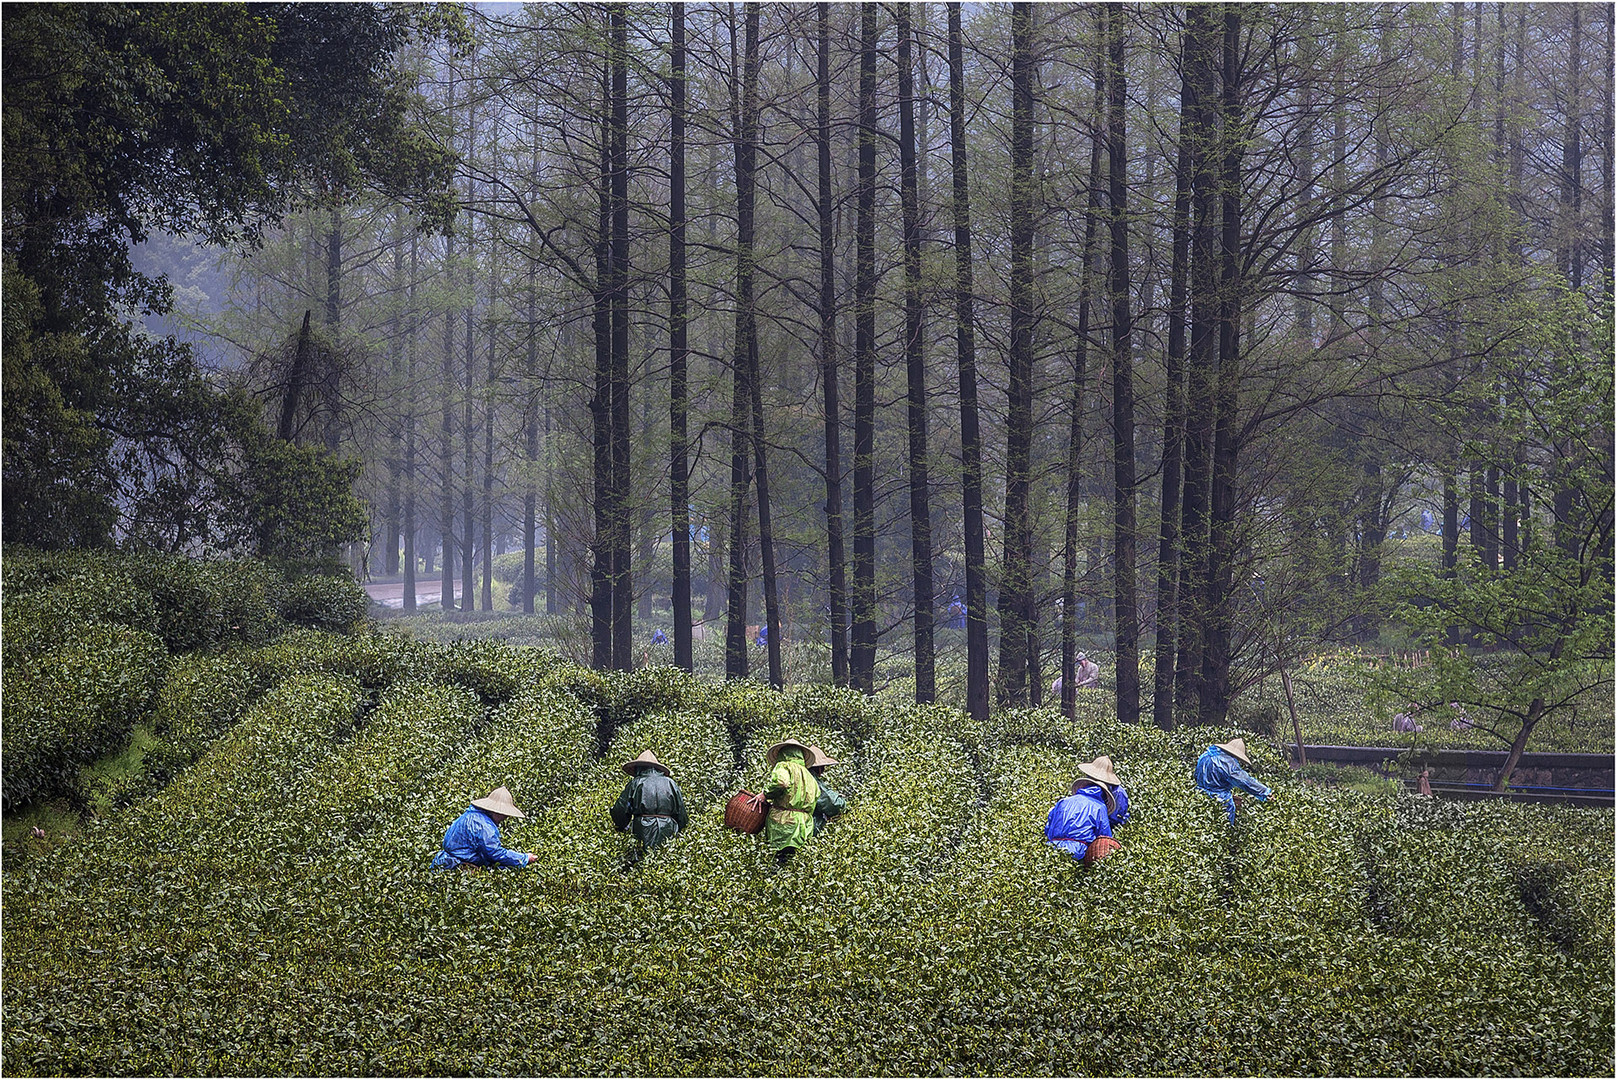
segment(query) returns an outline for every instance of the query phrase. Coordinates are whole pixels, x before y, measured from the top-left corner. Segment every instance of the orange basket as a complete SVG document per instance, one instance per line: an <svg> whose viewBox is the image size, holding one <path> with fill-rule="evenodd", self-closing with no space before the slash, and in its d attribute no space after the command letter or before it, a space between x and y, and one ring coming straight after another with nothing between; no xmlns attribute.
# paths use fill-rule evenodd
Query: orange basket
<svg viewBox="0 0 1617 1080"><path fill-rule="evenodd" d="M767 814L767 802L762 793L754 793L743 790L729 798L725 808L724 817L725 826L747 834L756 834L763 829Z"/></svg>

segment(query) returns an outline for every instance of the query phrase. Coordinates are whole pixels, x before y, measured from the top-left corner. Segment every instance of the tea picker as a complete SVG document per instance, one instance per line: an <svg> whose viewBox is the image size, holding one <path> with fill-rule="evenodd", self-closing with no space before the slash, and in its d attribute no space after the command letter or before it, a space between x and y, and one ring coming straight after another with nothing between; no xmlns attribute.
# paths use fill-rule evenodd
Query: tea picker
<svg viewBox="0 0 1617 1080"><path fill-rule="evenodd" d="M823 830L829 818L841 814L846 808L846 798L827 786L823 779L823 772L840 763L816 745L810 745L807 762L810 773L815 777L819 790L813 814L813 834L817 835Z"/></svg>
<svg viewBox="0 0 1617 1080"><path fill-rule="evenodd" d="M1048 815L1045 833L1046 842L1086 863L1100 861L1122 846L1111 836L1112 817L1120 812L1114 791L1119 781L1107 758L1104 766L1097 760L1078 765L1080 775L1074 782L1071 795L1058 801Z"/></svg>
<svg viewBox="0 0 1617 1080"><path fill-rule="evenodd" d="M1246 773L1242 766L1251 766L1243 739L1238 737L1228 743L1211 745L1198 759L1194 767L1193 778L1198 788L1224 805L1231 824L1235 822L1236 806L1235 793L1237 789L1253 794L1260 802L1267 801L1272 794L1272 790Z"/></svg>
<svg viewBox="0 0 1617 1080"><path fill-rule="evenodd" d="M473 800L465 812L451 824L444 835L441 848L430 865L435 870L484 868L498 866L520 869L536 861L537 855L507 850L501 843L499 827L508 818L524 819L525 815L515 806L512 795L506 787L500 786L483 798Z"/></svg>
<svg viewBox="0 0 1617 1080"><path fill-rule="evenodd" d="M658 761L652 751L646 750L636 758L621 765L630 778L617 801L609 810L615 830L630 832L649 851L675 836L688 825L688 815L681 792L669 769Z"/></svg>
<svg viewBox="0 0 1617 1080"><path fill-rule="evenodd" d="M813 832L813 813L819 797L819 785L806 763L810 747L792 738L771 746L766 754L766 761L771 767L763 793L769 804L765 840L778 861L784 865L808 840Z"/></svg>

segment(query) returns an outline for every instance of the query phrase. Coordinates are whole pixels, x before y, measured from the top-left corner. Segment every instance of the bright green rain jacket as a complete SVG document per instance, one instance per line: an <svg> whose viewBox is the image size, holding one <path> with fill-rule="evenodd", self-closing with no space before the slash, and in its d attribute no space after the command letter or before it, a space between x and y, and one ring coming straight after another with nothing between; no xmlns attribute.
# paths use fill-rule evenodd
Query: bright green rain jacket
<svg viewBox="0 0 1617 1080"><path fill-rule="evenodd" d="M766 838L771 852L804 847L813 832L813 814L819 795L818 783L805 764L803 752L793 747L782 750L764 786L764 793L770 804L767 821Z"/></svg>

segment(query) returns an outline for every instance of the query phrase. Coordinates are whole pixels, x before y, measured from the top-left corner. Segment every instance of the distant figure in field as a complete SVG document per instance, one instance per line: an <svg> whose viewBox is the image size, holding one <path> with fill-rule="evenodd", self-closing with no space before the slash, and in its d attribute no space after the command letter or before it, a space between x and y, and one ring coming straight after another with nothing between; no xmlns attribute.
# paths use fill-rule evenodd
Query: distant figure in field
<svg viewBox="0 0 1617 1080"><path fill-rule="evenodd" d="M1238 737L1225 744L1213 744L1199 757L1194 767L1194 780L1198 788L1224 805L1231 824L1234 823L1237 806L1235 795L1237 788L1255 796L1260 802L1267 801L1272 794L1272 790L1244 772L1243 766L1251 766L1243 739Z"/></svg>
<svg viewBox="0 0 1617 1080"><path fill-rule="evenodd" d="M840 762L815 745L810 745L806 761L809 771L814 777L818 786L818 794L813 814L813 834L818 835L826 826L828 819L843 813L846 808L846 801L844 796L825 785L823 773Z"/></svg>
<svg viewBox="0 0 1617 1080"><path fill-rule="evenodd" d="M1099 861L1120 847L1112 835L1112 815L1119 812L1112 784L1106 779L1116 780L1115 772L1099 769L1092 761L1078 766L1080 775L1074 782L1071 795L1058 801L1048 815L1044 836L1048 843L1086 863Z"/></svg>
<svg viewBox="0 0 1617 1080"><path fill-rule="evenodd" d="M762 648L766 646L768 642L768 624L760 624L757 631L755 642L757 647Z"/></svg>
<svg viewBox="0 0 1617 1080"><path fill-rule="evenodd" d="M1419 713L1420 706L1412 704L1407 707L1407 711L1395 713L1393 720L1393 727L1396 732L1420 732L1425 729L1415 721L1414 714Z"/></svg>
<svg viewBox="0 0 1617 1080"><path fill-rule="evenodd" d="M471 869L499 866L521 869L536 860L536 855L508 850L501 843L499 825L509 818L523 819L525 815L515 806L512 795L506 787L500 786L484 798L473 800L465 812L451 824L444 835L441 849L430 864L433 869Z"/></svg>
<svg viewBox="0 0 1617 1080"><path fill-rule="evenodd" d="M1099 666L1087 658L1087 654L1081 651L1076 654L1075 687L1080 689L1098 687Z"/></svg>
<svg viewBox="0 0 1617 1080"><path fill-rule="evenodd" d="M662 645L668 643L668 639L662 628L656 628L652 636L651 641L651 645Z"/></svg>
<svg viewBox="0 0 1617 1080"><path fill-rule="evenodd" d="M669 769L658 761L652 751L647 750L631 761L624 763L622 769L630 778L617 801L609 811L616 831L630 831L648 852L678 834L688 823L688 816L681 792Z"/></svg>
<svg viewBox="0 0 1617 1080"><path fill-rule="evenodd" d="M1449 724L1450 729L1457 732L1471 729L1474 725L1464 705L1459 702L1455 701L1449 703L1451 708L1456 714Z"/></svg>
<svg viewBox="0 0 1617 1080"><path fill-rule="evenodd" d="M948 621L945 626L950 629L964 629L966 624L966 608L956 593L948 607Z"/></svg>
<svg viewBox="0 0 1617 1080"><path fill-rule="evenodd" d="M766 826L766 841L782 866L812 837L814 812L819 796L819 786L806 761L811 747L789 738L772 746L766 752L766 762L772 767L762 791L769 804Z"/></svg>

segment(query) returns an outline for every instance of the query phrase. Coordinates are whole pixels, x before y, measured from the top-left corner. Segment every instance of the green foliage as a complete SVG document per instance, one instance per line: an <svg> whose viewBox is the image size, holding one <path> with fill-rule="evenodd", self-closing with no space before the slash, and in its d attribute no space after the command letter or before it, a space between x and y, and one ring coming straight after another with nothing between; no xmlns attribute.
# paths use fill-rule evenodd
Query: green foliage
<svg viewBox="0 0 1617 1080"><path fill-rule="evenodd" d="M362 465L356 459L340 459L322 447L305 446L266 437L255 441L243 471L244 515L257 553L271 558L309 557L361 537L367 524L366 509L352 493Z"/></svg>
<svg viewBox="0 0 1617 1080"><path fill-rule="evenodd" d="M396 57L414 28L442 34L455 19L403 6L216 5L204 7L35 4L6 20L4 86L4 383L4 531L9 539L48 547L107 546L122 511L125 542L170 550L232 532L226 505L237 451L251 443L251 404L205 379L185 346L136 331L131 317L168 311L172 290L135 272L128 250L155 229L221 243L255 237L287 208L332 201L363 182L416 198L439 225L452 213L446 191L452 156L418 129Z"/></svg>
<svg viewBox="0 0 1617 1080"><path fill-rule="evenodd" d="M893 708L820 687L778 695L749 682L710 686L666 669L603 675L527 649L483 641L446 646L299 632L171 679L163 729L174 736L185 701L226 721L206 682L279 683L162 791L90 828L79 843L6 861L5 1054L9 1072L454 1073L729 1075L913 1074L1606 1073L1611 1067L1612 814L1500 804L1458 804L1298 784L1273 746L1250 738L1255 772L1277 792L1267 804L1247 803L1234 829L1188 779L1194 754L1230 729L1167 732L1117 722L1098 699L1070 722L1048 709L1001 713L981 730L952 708ZM842 761L826 778L849 799L848 811L783 868L759 840L722 828L724 798L765 776L764 750L784 736L817 742ZM1085 758L1107 751L1129 787L1132 816L1117 854L1089 868L1043 843L1044 818ZM425 868L447 825L474 798L503 783L528 815L503 827L506 846L540 856L532 870L438 874ZM646 857L606 817L625 780L619 764L649 748L674 771L691 813L690 829Z"/></svg>
<svg viewBox="0 0 1617 1080"><path fill-rule="evenodd" d="M333 631L347 631L366 621L369 611L369 596L353 578L345 575L341 577L317 576L303 578L286 585L279 599L279 614L286 621L295 625Z"/></svg>
<svg viewBox="0 0 1617 1080"><path fill-rule="evenodd" d="M160 640L149 632L116 625L98 625L63 638L57 647L7 665L5 722L3 730L3 788L5 808L11 809L31 800L58 795L78 796L79 767L123 744L131 728L144 713L163 676L168 656Z"/></svg>

